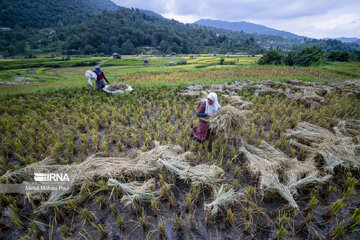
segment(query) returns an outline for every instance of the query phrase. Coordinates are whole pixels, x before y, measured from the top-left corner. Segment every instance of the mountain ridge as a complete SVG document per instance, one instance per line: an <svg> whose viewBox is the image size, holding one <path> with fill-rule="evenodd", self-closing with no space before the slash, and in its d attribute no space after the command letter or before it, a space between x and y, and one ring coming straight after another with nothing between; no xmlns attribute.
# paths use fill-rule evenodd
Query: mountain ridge
<svg viewBox="0 0 360 240"><path fill-rule="evenodd" d="M290 38L297 39L308 38L304 36L300 36L293 33L281 30L279 30L264 26L265 25L256 24L244 21L232 22L220 20L205 19L201 19L193 23L202 26L212 27L217 28L231 30L240 32L241 31L245 33L254 33L266 35L280 36Z"/></svg>
<svg viewBox="0 0 360 240"><path fill-rule="evenodd" d="M360 38L352 37L351 38L347 37L338 37L340 38L335 38L335 39L340 41L344 43L355 43L360 44Z"/></svg>

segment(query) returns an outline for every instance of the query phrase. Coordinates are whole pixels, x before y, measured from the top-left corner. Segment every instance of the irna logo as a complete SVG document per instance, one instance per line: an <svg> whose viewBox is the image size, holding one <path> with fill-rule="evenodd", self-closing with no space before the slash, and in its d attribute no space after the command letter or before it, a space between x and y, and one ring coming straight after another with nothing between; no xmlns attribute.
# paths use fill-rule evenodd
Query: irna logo
<svg viewBox="0 0 360 240"><path fill-rule="evenodd" d="M70 181L69 177L67 173L34 173L34 181L38 181L43 182L47 181L50 182L68 181L68 182Z"/></svg>

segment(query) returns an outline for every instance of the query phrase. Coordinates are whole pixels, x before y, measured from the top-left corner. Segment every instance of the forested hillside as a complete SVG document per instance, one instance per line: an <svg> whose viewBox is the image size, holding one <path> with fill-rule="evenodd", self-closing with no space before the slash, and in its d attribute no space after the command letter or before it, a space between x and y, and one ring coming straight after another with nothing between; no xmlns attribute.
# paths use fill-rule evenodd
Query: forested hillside
<svg viewBox="0 0 360 240"><path fill-rule="evenodd" d="M183 24L176 21L144 13L139 10L135 10L126 8L121 8L115 12L104 12L101 18L94 18L90 21L79 25L76 30L76 34L71 35L65 42L64 49L72 53L81 52L88 54L98 52L106 53L119 52L126 54L133 54L139 51L140 47L152 47L163 53L187 53L241 51L251 51L258 54L264 50L253 41L231 38L216 34L213 30L195 27L189 24Z"/></svg>
<svg viewBox="0 0 360 240"><path fill-rule="evenodd" d="M0 54L6 57L20 55L31 57L46 53L58 54L84 54L88 55L101 54L109 55L115 52L122 54L149 53L169 54L186 53L219 53L236 52L248 54L260 54L271 48L279 48L285 50L297 50L313 45L321 47L325 50L345 50L352 51L359 49L359 45L352 43L344 43L334 40L291 39L279 36L261 35L208 27L204 27L194 24L184 24L174 20L167 19L151 11L119 7L110 0L0 0L1 6L0 13L0 27L9 27L10 31L0 31Z"/></svg>
<svg viewBox="0 0 360 240"><path fill-rule="evenodd" d="M82 22L89 19L99 13L105 10L115 10L119 7L109 0L30 0L0 0L0 27L21 28L38 28L53 27L59 24L65 25L81 23Z"/></svg>
<svg viewBox="0 0 360 240"><path fill-rule="evenodd" d="M117 11L101 11L97 6L105 7L107 5L101 5L98 0L77 0L73 2L68 0L61 1L50 0L50 7L46 7L46 0L41 0L32 6L30 1L21 6L17 3L6 9L4 16L12 11L22 11L16 19L6 24L6 17L2 17L2 26L16 27L10 31L0 31L0 54L7 56L23 54L31 57L40 53L49 52L60 52L66 54L109 54L116 52L123 54L133 54L141 52L145 49L160 53L203 53L208 52L215 53L219 52L238 51L254 54L265 52L263 48L249 35L244 34L240 37L230 37L225 34L217 34L213 30L182 23L164 18L152 12L136 9L117 7ZM43 9L32 16L31 12L37 9ZM84 1L88 1L85 8ZM113 9L109 6L105 9Z"/></svg>

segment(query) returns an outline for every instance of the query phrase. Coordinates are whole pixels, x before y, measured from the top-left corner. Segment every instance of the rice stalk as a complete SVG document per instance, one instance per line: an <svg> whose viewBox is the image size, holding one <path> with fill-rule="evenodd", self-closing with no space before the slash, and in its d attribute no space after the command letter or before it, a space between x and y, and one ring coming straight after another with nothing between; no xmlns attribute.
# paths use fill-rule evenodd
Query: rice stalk
<svg viewBox="0 0 360 240"><path fill-rule="evenodd" d="M215 198L211 203L205 204L204 203L204 207L205 211L210 212L213 216L217 214L220 209L221 208L225 208L237 202L243 197L243 193L236 192L231 188L227 191L226 192L225 187L223 184L218 190L214 192L215 194Z"/></svg>
<svg viewBox="0 0 360 240"><path fill-rule="evenodd" d="M158 197L159 197L161 192L162 191L158 190L153 191L154 186L155 182L155 179L151 179L147 181L142 183L135 181L128 183L121 183L114 179L110 178L108 181L107 185L110 186L114 186L118 187L122 190L124 194L121 200L125 205L126 206L131 205L135 202L150 202L153 198Z"/></svg>

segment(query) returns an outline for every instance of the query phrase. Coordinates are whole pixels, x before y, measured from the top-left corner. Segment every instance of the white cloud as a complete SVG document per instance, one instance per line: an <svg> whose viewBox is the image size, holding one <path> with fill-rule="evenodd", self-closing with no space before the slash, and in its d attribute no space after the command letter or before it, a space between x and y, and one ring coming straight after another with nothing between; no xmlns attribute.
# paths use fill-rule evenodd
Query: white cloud
<svg viewBox="0 0 360 240"><path fill-rule="evenodd" d="M287 0L230 0L226 1L212 0L149 0L145 1L127 0L112 0L116 3L121 6L151 10L162 15L167 18L172 18L182 22L189 23L204 18L231 21L247 21L260 24L281 30L289 31L297 34L316 38L345 36L350 37L360 37L360 0L295 0L291 1Z"/></svg>

